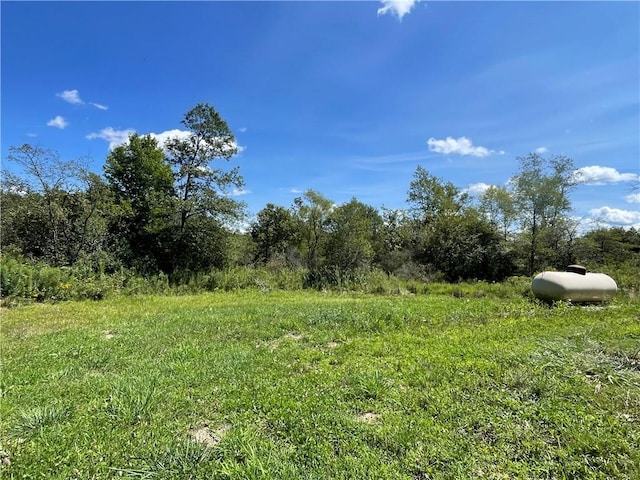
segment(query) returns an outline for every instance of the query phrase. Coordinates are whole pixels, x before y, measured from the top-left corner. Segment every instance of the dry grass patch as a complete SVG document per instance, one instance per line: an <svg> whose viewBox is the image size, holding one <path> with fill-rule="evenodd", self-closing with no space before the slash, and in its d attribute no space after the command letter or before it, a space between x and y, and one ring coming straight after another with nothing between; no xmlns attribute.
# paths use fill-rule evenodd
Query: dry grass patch
<svg viewBox="0 0 640 480"><path fill-rule="evenodd" d="M220 444L225 435L231 428L227 425L223 425L213 429L206 424L205 424L198 428L194 428L190 430L190 436L193 441L202 445L208 448L212 448Z"/></svg>

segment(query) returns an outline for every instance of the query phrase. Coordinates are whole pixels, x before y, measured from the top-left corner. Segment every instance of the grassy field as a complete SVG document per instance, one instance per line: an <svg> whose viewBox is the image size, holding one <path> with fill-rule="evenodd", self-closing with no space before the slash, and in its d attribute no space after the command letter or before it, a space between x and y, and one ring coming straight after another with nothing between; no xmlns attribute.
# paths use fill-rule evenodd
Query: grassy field
<svg viewBox="0 0 640 480"><path fill-rule="evenodd" d="M31 305L2 311L2 342L0 478L246 478L299 479L562 478L640 478L640 303L621 299L607 307L541 306L521 296L507 299L484 295L439 294L382 296L328 293L247 291L176 297L127 297L105 301Z"/></svg>

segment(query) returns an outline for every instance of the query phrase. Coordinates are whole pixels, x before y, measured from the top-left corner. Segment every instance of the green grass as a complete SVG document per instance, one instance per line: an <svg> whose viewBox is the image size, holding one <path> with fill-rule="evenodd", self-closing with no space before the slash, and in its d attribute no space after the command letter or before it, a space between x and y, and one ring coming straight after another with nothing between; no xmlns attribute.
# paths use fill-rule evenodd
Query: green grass
<svg viewBox="0 0 640 480"><path fill-rule="evenodd" d="M328 479L533 478L640 478L640 304L623 299L606 307L542 306L523 298L464 292L385 296L308 292L253 291L174 297L124 297L110 300L31 305L2 311L1 433L0 454L11 462L0 467L1 478L203 478Z"/></svg>

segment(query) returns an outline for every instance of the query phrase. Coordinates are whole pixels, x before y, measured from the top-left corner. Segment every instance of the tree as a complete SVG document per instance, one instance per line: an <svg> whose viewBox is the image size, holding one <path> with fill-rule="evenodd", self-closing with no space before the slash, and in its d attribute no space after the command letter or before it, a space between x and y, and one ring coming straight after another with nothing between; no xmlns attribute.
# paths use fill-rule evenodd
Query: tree
<svg viewBox="0 0 640 480"><path fill-rule="evenodd" d="M551 244L546 245L541 241L543 237L552 238L557 247L562 228L566 225L567 214L571 211L571 204L568 195L575 183L572 177L574 170L573 162L570 158L558 155L547 159L535 153L531 153L526 157L518 157L521 165L519 173L512 179L515 206L519 214L522 231L526 245L527 269L529 275L533 275L535 271L541 267L544 260L543 249Z"/></svg>
<svg viewBox="0 0 640 480"><path fill-rule="evenodd" d="M415 275L411 249L412 231L413 226L405 210L389 209L383 207L381 213L382 225L380 234L374 245L376 250L375 263L388 274L392 273L410 277Z"/></svg>
<svg viewBox="0 0 640 480"><path fill-rule="evenodd" d="M213 217L204 215L194 215L189 220L182 231L177 232L175 228L166 228L161 234L159 243L164 249L158 259L158 265L162 271L171 274L198 272L206 271L213 268L220 269L228 267L230 263L231 251L232 233Z"/></svg>
<svg viewBox="0 0 640 480"><path fill-rule="evenodd" d="M517 214L512 194L505 187L491 186L480 195L479 210L486 220L500 230L504 239L507 239L509 233L517 218Z"/></svg>
<svg viewBox="0 0 640 480"><path fill-rule="evenodd" d="M307 190L302 197L294 198L293 214L296 220L298 229L300 236L300 250L304 259L307 268L312 269L317 268L321 263L321 255L322 247L326 239L328 218L333 208L333 202L314 190Z"/></svg>
<svg viewBox="0 0 640 480"><path fill-rule="evenodd" d="M294 220L290 211L283 207L268 203L258 214L256 219L251 228L251 236L256 245L256 260L261 263L266 264L276 255L284 255L285 251L295 240L296 232Z"/></svg>
<svg viewBox="0 0 640 480"><path fill-rule="evenodd" d="M173 184L174 180L171 167L165 160L163 151L156 140L149 135L143 136L134 133L130 135L127 143L114 148L107 157L104 168L105 176L118 200L129 203L134 213L137 222L147 222L149 215L162 204L166 203L166 199L174 194Z"/></svg>
<svg viewBox="0 0 640 480"><path fill-rule="evenodd" d="M510 266L510 261L496 227L481 218L477 211L469 206L469 196L450 183L431 175L423 167L418 167L409 188L408 199L413 215L412 236L414 259L430 272L442 274L447 281L474 279L496 280L504 277Z"/></svg>
<svg viewBox="0 0 640 480"><path fill-rule="evenodd" d="M325 248L327 264L337 267L340 271L350 271L370 266L375 253L374 246L376 239L380 236L382 228L382 219L376 210L372 207L362 203L353 198L351 201L335 208L328 217L327 226L328 235Z"/></svg>
<svg viewBox="0 0 640 480"><path fill-rule="evenodd" d="M212 162L219 159L229 161L238 151L235 139L229 127L216 110L208 104L198 104L186 113L181 123L188 129L189 135L183 138L176 137L167 141L165 146L169 161L174 168L175 188L178 201L179 229L183 233L190 218L195 215L208 215L222 220L226 218L239 218L243 206L227 195L230 188L241 188L244 183L237 167L227 171L220 168L212 168Z"/></svg>
<svg viewBox="0 0 640 480"><path fill-rule="evenodd" d="M104 168L105 176L118 206L118 214L111 218L111 229L117 243L124 243L115 249L128 266L134 266L142 270L157 271L158 257L163 249L160 245L160 234L170 223L172 202L174 197L173 174L171 167L165 160L164 153L154 138L149 135L143 136L132 134L126 143L115 148L108 154Z"/></svg>
<svg viewBox="0 0 640 480"><path fill-rule="evenodd" d="M577 240L576 250L580 262L586 265L601 266L615 266L623 264L627 262L632 263L640 264L640 231L634 228L626 229L619 227L614 228L600 228L590 231Z"/></svg>
<svg viewBox="0 0 640 480"><path fill-rule="evenodd" d="M62 160L57 152L38 146L26 144L20 147L10 147L7 159L19 165L22 172L16 175L4 169L2 181L2 246L13 245L26 255L43 259L54 265L69 265L75 262L81 254L89 252L94 245L101 242L105 232L98 218L99 206L98 177L89 173L79 160Z"/></svg>
<svg viewBox="0 0 640 480"><path fill-rule="evenodd" d="M461 193L459 189L449 182L445 182L438 178L428 173L428 171L419 165L414 174L414 176L409 188L407 201L411 206L410 210L416 220L424 224L428 223L438 216L449 216L459 214L468 202L469 198L466 193Z"/></svg>
<svg viewBox="0 0 640 480"><path fill-rule="evenodd" d="M435 218L428 227L420 230L416 243L415 250L416 259L431 272L442 274L445 280L450 281L470 280L472 279L498 281L504 279L510 272L512 268L512 262L505 248L505 244L496 228L492 225L479 217L476 212L471 209L459 215L453 216L440 216Z"/></svg>

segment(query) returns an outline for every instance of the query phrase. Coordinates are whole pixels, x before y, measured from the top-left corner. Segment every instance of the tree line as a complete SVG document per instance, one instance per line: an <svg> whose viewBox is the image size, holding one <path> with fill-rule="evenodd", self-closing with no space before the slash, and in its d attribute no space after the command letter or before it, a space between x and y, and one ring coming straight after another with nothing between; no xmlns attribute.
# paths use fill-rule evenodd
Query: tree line
<svg viewBox="0 0 640 480"><path fill-rule="evenodd" d="M498 281L512 275L531 275L545 268L560 269L576 261L591 266L629 262L640 264L640 232L634 229L600 228L579 236L579 223L571 217L570 192L575 185L573 160L564 156L544 157L535 153L519 158L519 169L505 187L491 186L476 199L418 165L407 190L407 209L377 209L355 198L339 206L319 192L310 189L286 207L268 203L244 231L237 228L245 217L245 206L230 194L245 184L238 168L227 166L237 152L236 139L225 121L211 105L199 104L187 112L181 122L190 134L159 145L153 137L132 134L126 143L114 148L106 158L102 176L88 171L79 160L64 161L56 152L30 144L10 148L7 160L20 165L21 174L2 173L0 241L4 255L17 255L57 266L70 266L82 262L107 273L126 267L146 276L162 272L177 280L186 273L246 265L307 270L310 284L331 282L331 278L376 269L399 277L456 281L472 279Z"/></svg>

